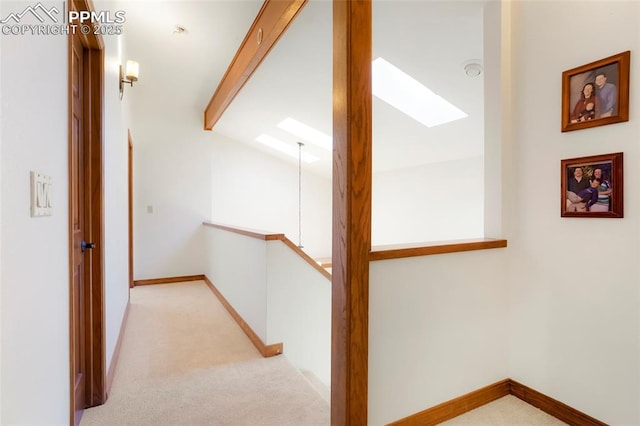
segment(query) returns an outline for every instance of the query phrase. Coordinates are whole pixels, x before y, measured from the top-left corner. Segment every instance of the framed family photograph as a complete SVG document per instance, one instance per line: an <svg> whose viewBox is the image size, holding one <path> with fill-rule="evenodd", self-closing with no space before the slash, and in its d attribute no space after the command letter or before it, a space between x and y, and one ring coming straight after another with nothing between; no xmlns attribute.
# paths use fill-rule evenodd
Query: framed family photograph
<svg viewBox="0 0 640 426"><path fill-rule="evenodd" d="M562 72L562 113L561 128L563 132L610 124L629 120L629 86L630 64L630 50L566 71Z"/></svg>
<svg viewBox="0 0 640 426"><path fill-rule="evenodd" d="M623 152L561 160L561 217L590 217L623 218Z"/></svg>

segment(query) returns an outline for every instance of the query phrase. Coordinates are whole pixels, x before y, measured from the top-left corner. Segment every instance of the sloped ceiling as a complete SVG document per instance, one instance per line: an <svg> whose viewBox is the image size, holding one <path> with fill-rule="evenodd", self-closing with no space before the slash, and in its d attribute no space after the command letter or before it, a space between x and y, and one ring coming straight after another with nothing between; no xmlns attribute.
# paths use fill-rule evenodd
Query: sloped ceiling
<svg viewBox="0 0 640 426"><path fill-rule="evenodd" d="M174 0L168 1L146 0L121 1L122 9L126 11L126 48L129 59L134 59L140 63L140 87L135 90L155 99L168 99L189 109L202 116L204 109L260 9L264 1L258 0L219 1L215 0ZM176 25L183 26L186 30L182 35L175 32Z"/></svg>
<svg viewBox="0 0 640 426"><path fill-rule="evenodd" d="M483 1L403 1L391 0L373 2L374 29L373 58L383 57L467 113L467 118L432 128L426 127L375 97L373 103L374 173L482 155L483 145L483 77L469 78L462 67L466 60L483 58ZM127 2L127 47L144 65L145 84L152 93L168 97L201 115L209 100L261 6L262 1L191 1L153 2L154 14L148 13L147 1ZM298 138L278 128L277 124L287 117L292 117L331 135L332 125L332 18L331 1L310 0L306 6L217 123L213 131L296 164L297 160L262 146L254 139L264 132L297 147ZM331 153L306 143L303 150L322 158L318 162L303 165L306 170L329 177L331 173ZM187 28L187 34L172 34L176 23Z"/></svg>

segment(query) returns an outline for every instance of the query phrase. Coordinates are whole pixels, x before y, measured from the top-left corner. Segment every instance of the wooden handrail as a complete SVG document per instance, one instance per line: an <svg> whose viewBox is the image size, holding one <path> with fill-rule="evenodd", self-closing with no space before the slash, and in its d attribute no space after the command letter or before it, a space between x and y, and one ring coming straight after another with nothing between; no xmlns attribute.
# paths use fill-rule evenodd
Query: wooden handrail
<svg viewBox="0 0 640 426"><path fill-rule="evenodd" d="M372 247L369 257L370 261L388 260L392 259L461 252L507 247L507 239L502 239L482 238L478 239L456 240L448 241L426 242L376 246ZM331 274L323 268L327 267L323 262L319 263L299 248L282 233L272 233L210 222L203 222L203 225L228 231L263 240L281 240L301 257L329 279L331 279Z"/></svg>
<svg viewBox="0 0 640 426"><path fill-rule="evenodd" d="M287 237L282 234L271 233L271 232L239 227L211 222L204 221L202 225L206 226L221 229L231 232L247 236L258 239L265 240L280 240Z"/></svg>
<svg viewBox="0 0 640 426"><path fill-rule="evenodd" d="M205 221L202 225L209 227L220 229L239 234L266 241L279 240L288 246L304 260L312 266L324 276L331 281L331 274L306 253L291 241L283 234L269 233L262 231L255 230L210 222Z"/></svg>
<svg viewBox="0 0 640 426"><path fill-rule="evenodd" d="M370 253L369 260L373 261L430 255L450 253L507 247L507 239L498 239L482 238L480 239L462 240L431 242L379 246L373 247Z"/></svg>

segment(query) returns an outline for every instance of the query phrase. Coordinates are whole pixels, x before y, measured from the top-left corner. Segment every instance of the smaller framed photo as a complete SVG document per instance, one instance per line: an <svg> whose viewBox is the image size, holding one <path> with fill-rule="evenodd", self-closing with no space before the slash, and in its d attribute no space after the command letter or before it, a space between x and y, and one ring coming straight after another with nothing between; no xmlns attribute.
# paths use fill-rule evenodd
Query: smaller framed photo
<svg viewBox="0 0 640 426"><path fill-rule="evenodd" d="M623 218L623 152L561 160L561 217L590 217Z"/></svg>
<svg viewBox="0 0 640 426"><path fill-rule="evenodd" d="M562 110L561 131L565 132L620 122L629 121L629 92L630 50L566 71L562 72Z"/></svg>

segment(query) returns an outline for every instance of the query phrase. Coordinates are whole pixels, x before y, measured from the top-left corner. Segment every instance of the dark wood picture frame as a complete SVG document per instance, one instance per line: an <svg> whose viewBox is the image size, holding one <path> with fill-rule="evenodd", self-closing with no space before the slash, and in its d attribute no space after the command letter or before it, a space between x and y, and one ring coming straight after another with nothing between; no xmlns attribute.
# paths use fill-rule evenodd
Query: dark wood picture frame
<svg viewBox="0 0 640 426"><path fill-rule="evenodd" d="M626 51L567 71L562 72L562 109L561 130L564 132L621 122L629 121L629 86L630 64L630 51ZM585 97L590 91L592 96ZM590 90L587 86L591 86Z"/></svg>
<svg viewBox="0 0 640 426"><path fill-rule="evenodd" d="M590 217L623 218L623 152L561 160L561 217ZM596 177L600 177L600 183L592 183ZM581 178L579 182L577 178Z"/></svg>

